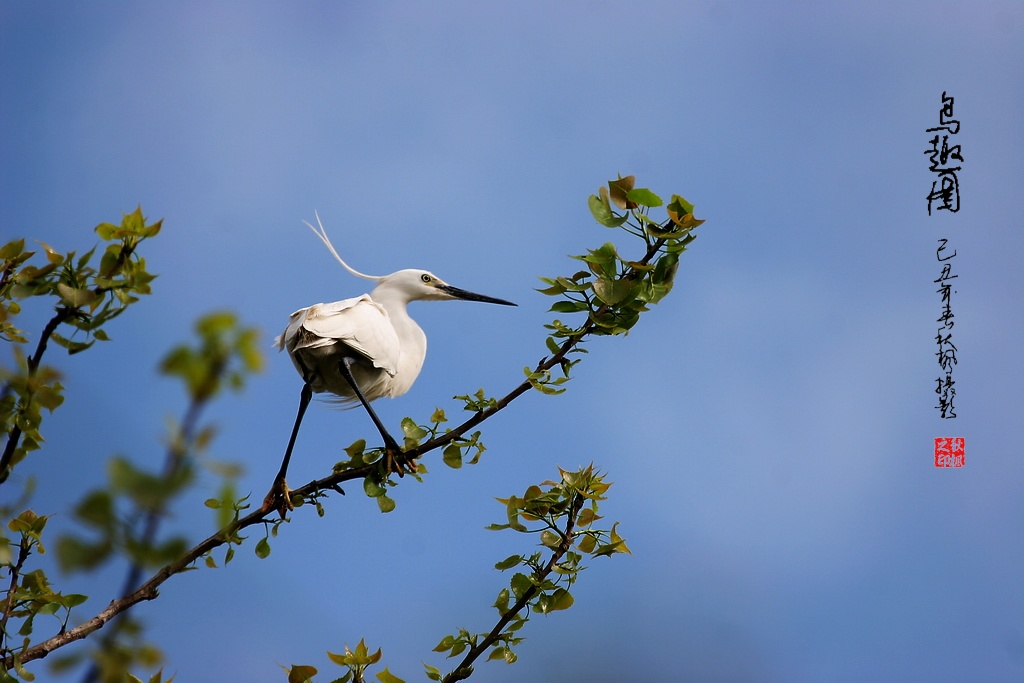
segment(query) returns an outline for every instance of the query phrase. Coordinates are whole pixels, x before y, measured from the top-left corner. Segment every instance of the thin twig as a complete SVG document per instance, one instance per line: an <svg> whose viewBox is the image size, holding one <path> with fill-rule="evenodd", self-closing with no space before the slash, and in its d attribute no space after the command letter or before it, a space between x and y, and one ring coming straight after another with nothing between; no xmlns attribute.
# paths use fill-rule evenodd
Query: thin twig
<svg viewBox="0 0 1024 683"><path fill-rule="evenodd" d="M27 537L23 536L19 548L19 555L17 560L10 570L10 584L7 593L7 599L2 618L0 618L0 652L4 651L4 646L7 633L7 624L12 614L15 607L14 595L17 588L21 570L30 553L30 547L31 543Z"/></svg>

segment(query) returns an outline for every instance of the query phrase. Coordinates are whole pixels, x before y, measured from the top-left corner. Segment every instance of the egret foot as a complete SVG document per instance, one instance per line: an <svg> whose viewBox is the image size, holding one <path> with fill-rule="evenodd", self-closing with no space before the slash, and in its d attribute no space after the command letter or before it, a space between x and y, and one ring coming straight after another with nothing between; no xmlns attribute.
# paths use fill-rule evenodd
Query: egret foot
<svg viewBox="0 0 1024 683"><path fill-rule="evenodd" d="M385 469L385 475L396 473L400 477L404 477L406 473L415 474L418 468L418 466L414 458L409 458L390 434L381 426L381 435L385 442L383 462Z"/></svg>
<svg viewBox="0 0 1024 683"><path fill-rule="evenodd" d="M290 496L291 491L288 487L283 477L277 477L271 489L265 497L261 510L265 512L276 510L283 518L287 512L294 509Z"/></svg>
<svg viewBox="0 0 1024 683"><path fill-rule="evenodd" d="M386 474L396 473L400 477L404 477L406 473L411 474L415 474L418 469L418 464L414 458L407 457L404 452L396 448L394 449L386 447L383 462Z"/></svg>

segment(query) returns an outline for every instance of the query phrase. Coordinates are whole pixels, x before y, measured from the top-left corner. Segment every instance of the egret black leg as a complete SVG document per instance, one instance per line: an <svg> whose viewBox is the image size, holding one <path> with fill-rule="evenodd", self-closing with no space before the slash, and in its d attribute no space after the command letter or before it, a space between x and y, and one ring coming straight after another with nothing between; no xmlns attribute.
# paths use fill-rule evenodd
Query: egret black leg
<svg viewBox="0 0 1024 683"><path fill-rule="evenodd" d="M356 361L347 355L339 361L339 370L352 388L361 403L369 415L384 440L388 470L397 472L401 476L405 476L401 466L395 467L395 456L400 455L402 451L395 439L390 435L360 390L351 371L351 365ZM411 463L412 471L415 471L415 465Z"/></svg>
<svg viewBox="0 0 1024 683"><path fill-rule="evenodd" d="M263 507L268 510L277 508L283 515L284 509L291 509L287 486L285 480L288 467L301 422L312 397L312 386L309 382L305 382L302 389L297 414L282 463L271 490L265 499Z"/></svg>

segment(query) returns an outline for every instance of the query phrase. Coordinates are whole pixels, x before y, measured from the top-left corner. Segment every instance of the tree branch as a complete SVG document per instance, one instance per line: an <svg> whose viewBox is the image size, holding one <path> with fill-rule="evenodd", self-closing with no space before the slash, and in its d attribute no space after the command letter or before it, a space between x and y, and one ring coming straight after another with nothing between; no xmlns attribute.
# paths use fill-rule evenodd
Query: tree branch
<svg viewBox="0 0 1024 683"><path fill-rule="evenodd" d="M576 492L573 496L568 513L568 519L565 530L562 534L562 540L542 570L535 577L539 580L528 589L523 594L502 616L494 627L482 641L472 648L454 670L442 679L442 683L453 683L467 678L473 673L472 664L489 648L496 643L505 628L519 612L526 608L541 589L538 584L543 582L572 546L572 536L577 517L585 499L580 493Z"/></svg>
<svg viewBox="0 0 1024 683"><path fill-rule="evenodd" d="M33 378L37 371L49 340L59 326L74 315L77 309L63 304L57 309L57 313L48 322L42 331L34 353L27 361L29 379ZM15 423L9 432L7 441L3 452L0 456L0 485L7 481L13 467L12 460L23 433L20 427ZM134 252L134 246L124 242L110 274L118 273ZM111 291L113 287L97 286L91 291L98 296L102 296ZM3 280L7 281L8 271L5 271ZM31 393L25 397L27 401L31 401Z"/></svg>
<svg viewBox="0 0 1024 683"><path fill-rule="evenodd" d="M60 324L73 315L74 309L66 307L60 307L55 316L49 320L41 333L34 354L27 360L29 380L35 375L50 338ZM4 483L8 478L12 469L12 460L22 435L22 429L15 423L8 434L8 438L3 452L0 456L0 484ZM27 400L31 400L30 394Z"/></svg>
<svg viewBox="0 0 1024 683"><path fill-rule="evenodd" d="M84 638L101 628L114 617L141 602L157 598L159 587L172 576L183 571L206 554L230 541L242 529L267 521L275 510L257 509L199 543L179 558L160 569L147 581L131 593L113 601L99 614L78 626L25 650L19 658L21 663L43 658L55 650L70 643ZM404 452L406 458L415 458L447 445L507 406L515 399L531 389L532 385L529 380L525 380L490 407L479 411L457 427L414 448ZM336 488L343 482L366 477L379 467L375 462L363 466L342 471L292 490L293 494L309 497L313 494ZM537 372L549 370L560 364L573 349L587 336L594 332L596 325L592 318L611 310L611 305L601 305L573 336L566 338L555 354L540 361L537 366ZM667 241L660 237L648 245L647 252L637 265L647 265ZM567 528L559 554L550 561L545 571L548 572L570 547L572 526ZM634 268L622 277L636 280L640 270ZM523 609L520 603L527 604L522 597L507 614ZM13 655L2 660L2 664L9 668L13 665ZM499 622L498 632L507 622ZM574 507L583 504L573 499ZM536 593L528 591L530 598ZM493 640L484 639L489 645Z"/></svg>
<svg viewBox="0 0 1024 683"><path fill-rule="evenodd" d="M2 617L0 620L0 651L3 651L5 645L7 633L7 624L15 608L15 601L14 596L17 588L21 570L30 553L30 543L27 537L23 537L19 547L19 553L17 561L10 569L10 584L7 593L7 598Z"/></svg>
<svg viewBox="0 0 1024 683"><path fill-rule="evenodd" d="M206 404L205 400L193 399L187 409L179 431L179 439L171 442L165 458L163 475L165 479L173 478L183 466L188 444L192 439L201 413ZM165 511L161 503L147 511L142 522L142 532L140 540L140 547L150 547L155 540L161 519ZM121 599L128 597L143 578L144 565L137 561L130 566L120 594ZM121 629L119 621L114 621L109 630L104 632L99 644L100 650L113 643ZM94 661L82 678L82 683L94 683L99 680L100 669ZM212 384L217 378L212 376L207 383ZM119 612L110 617L107 621L114 620Z"/></svg>

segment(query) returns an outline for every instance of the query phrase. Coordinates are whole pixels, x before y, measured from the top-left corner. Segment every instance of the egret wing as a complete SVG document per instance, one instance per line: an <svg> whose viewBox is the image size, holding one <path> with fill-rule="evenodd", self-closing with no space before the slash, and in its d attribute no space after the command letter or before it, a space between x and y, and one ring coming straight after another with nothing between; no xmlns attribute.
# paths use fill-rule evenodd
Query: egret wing
<svg viewBox="0 0 1024 683"><path fill-rule="evenodd" d="M394 376L397 371L400 352L399 340L385 309L365 294L359 297L323 304L317 304L293 313L284 334L278 338L278 346L288 348L291 353L304 348L315 348L342 343L366 358L375 366Z"/></svg>

